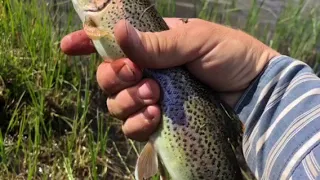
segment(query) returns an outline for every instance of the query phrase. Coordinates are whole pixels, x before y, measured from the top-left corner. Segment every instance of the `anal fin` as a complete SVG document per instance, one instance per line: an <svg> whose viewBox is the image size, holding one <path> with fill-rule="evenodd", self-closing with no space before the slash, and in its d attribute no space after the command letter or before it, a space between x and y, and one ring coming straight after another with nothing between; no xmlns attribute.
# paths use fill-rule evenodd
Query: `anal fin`
<svg viewBox="0 0 320 180"><path fill-rule="evenodd" d="M143 149L139 157L138 158L135 169L135 176L136 180L144 180L148 179L152 177L158 173L158 168L159 168L157 152L155 150L151 142L148 142Z"/></svg>

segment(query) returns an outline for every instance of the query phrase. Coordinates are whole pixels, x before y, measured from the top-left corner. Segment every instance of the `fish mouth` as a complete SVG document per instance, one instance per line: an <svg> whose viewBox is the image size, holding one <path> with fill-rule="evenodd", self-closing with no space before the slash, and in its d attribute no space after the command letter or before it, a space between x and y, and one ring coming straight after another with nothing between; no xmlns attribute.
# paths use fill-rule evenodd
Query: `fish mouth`
<svg viewBox="0 0 320 180"><path fill-rule="evenodd" d="M91 0L94 2L91 2L88 6L83 9L86 12L98 12L104 9L111 1L112 0Z"/></svg>

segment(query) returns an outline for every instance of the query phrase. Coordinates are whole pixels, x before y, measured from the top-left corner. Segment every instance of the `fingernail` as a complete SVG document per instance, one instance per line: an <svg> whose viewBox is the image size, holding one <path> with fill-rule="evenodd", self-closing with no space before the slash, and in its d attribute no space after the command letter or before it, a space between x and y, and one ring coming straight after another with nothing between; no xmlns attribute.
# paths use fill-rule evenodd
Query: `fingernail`
<svg viewBox="0 0 320 180"><path fill-rule="evenodd" d="M135 75L132 69L126 64L121 68L121 70L119 72L119 77L121 80L126 82L135 81Z"/></svg>
<svg viewBox="0 0 320 180"><path fill-rule="evenodd" d="M155 112L153 108L155 107L150 106L146 108L144 112L144 117L149 121L155 121L155 120L157 121L159 117L156 115L155 117Z"/></svg>
<svg viewBox="0 0 320 180"><path fill-rule="evenodd" d="M139 87L138 92L138 96L142 99L151 99L152 97L152 92L150 84L147 82L144 83Z"/></svg>
<svg viewBox="0 0 320 180"><path fill-rule="evenodd" d="M149 108L146 108L145 112L144 113L145 118L149 121L151 121L155 118L150 111Z"/></svg>

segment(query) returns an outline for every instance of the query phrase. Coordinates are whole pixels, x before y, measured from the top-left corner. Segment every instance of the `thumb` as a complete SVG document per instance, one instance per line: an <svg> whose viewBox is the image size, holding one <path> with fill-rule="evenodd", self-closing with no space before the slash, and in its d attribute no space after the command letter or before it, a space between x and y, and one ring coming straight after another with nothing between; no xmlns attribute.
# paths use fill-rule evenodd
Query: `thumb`
<svg viewBox="0 0 320 180"><path fill-rule="evenodd" d="M129 22L122 20L115 26L115 34L117 41L121 48L127 56L127 57L140 66L144 68L167 68L182 65L196 59L209 51L211 44L215 41L209 41L210 36L212 36L212 33L208 32L210 24L205 21L194 19L186 24L182 24L181 20L177 19L174 21L181 21L181 24L169 30L160 32L141 32L135 29ZM170 24L174 24L171 18L170 20Z"/></svg>

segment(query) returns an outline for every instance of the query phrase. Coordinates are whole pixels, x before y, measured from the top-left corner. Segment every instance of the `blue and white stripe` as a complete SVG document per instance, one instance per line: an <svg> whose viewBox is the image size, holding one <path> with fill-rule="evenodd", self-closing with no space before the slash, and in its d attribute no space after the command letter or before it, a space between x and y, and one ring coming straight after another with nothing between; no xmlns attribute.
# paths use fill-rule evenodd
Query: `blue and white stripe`
<svg viewBox="0 0 320 180"><path fill-rule="evenodd" d="M304 63L286 56L279 56L270 61L266 68L247 90L236 106L235 109L239 116L245 126L245 132L243 140L243 149L245 157L248 162L251 169L259 179L263 179L267 180L272 179L314 179L319 178L320 162L320 150L314 151L320 141L320 79L315 75L310 67Z"/></svg>

